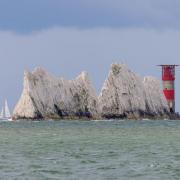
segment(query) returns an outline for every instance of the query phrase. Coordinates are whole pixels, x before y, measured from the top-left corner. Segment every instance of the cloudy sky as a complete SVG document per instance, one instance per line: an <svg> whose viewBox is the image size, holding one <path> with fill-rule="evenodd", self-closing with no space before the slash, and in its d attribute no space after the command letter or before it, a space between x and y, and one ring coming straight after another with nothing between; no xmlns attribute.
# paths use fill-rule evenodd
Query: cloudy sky
<svg viewBox="0 0 180 180"><path fill-rule="evenodd" d="M134 71L143 76L148 75L153 75L160 79L160 69L155 65L165 63L176 64L180 64L180 4L180 0L81 0L0 0L0 79L1 83L0 94L0 104L2 104L4 98L8 98L12 110L21 94L23 82L23 73L25 69L30 70L37 66L47 69L50 73L70 79L76 77L80 72L84 70L88 71L92 81L97 90L98 94L107 75L109 67L112 62L121 62L125 63ZM177 71L177 78L176 85L177 91L180 91L180 67ZM177 92L176 98L177 98L177 111L180 111L180 96Z"/></svg>

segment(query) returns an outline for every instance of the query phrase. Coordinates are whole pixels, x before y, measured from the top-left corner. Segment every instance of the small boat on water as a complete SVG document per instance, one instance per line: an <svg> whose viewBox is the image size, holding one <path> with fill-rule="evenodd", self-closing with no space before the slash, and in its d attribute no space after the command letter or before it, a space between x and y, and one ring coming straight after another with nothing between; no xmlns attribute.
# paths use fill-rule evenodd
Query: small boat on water
<svg viewBox="0 0 180 180"><path fill-rule="evenodd" d="M5 100L5 103L3 107L2 106L2 110L0 116L0 121L12 121L12 119L10 111L8 105L7 100Z"/></svg>

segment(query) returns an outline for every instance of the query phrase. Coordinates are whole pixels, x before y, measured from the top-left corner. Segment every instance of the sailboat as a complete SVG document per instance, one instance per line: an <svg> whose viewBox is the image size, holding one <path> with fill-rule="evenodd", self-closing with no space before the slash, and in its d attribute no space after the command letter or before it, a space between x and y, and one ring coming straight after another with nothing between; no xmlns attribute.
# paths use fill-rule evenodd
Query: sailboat
<svg viewBox="0 0 180 180"><path fill-rule="evenodd" d="M0 114L0 121L12 121L11 115L10 112L8 105L7 100L5 100L5 106L2 107L2 110Z"/></svg>

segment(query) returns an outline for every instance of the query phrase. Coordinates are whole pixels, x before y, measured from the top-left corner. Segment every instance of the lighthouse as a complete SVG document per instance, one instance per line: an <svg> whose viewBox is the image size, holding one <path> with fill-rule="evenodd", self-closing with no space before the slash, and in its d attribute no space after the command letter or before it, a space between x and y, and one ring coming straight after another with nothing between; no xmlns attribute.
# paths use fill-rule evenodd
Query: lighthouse
<svg viewBox="0 0 180 180"><path fill-rule="evenodd" d="M165 96L168 103L168 104L170 111L172 114L175 113L175 68L179 65L158 65L162 67L162 75L163 91Z"/></svg>

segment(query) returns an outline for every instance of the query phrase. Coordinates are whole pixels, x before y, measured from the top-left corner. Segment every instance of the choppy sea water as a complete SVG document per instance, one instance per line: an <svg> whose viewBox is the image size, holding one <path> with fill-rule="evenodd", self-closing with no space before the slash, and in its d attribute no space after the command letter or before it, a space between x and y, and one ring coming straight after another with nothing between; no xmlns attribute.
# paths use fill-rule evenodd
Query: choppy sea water
<svg viewBox="0 0 180 180"><path fill-rule="evenodd" d="M176 179L180 179L180 121L169 121L165 120L149 121L67 121L21 122L4 122L0 123L0 179L37 179L88 180L124 180L129 179L138 180L168 179L166 180Z"/></svg>

